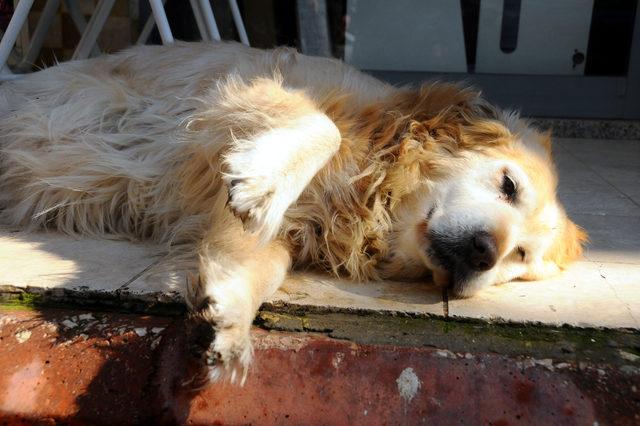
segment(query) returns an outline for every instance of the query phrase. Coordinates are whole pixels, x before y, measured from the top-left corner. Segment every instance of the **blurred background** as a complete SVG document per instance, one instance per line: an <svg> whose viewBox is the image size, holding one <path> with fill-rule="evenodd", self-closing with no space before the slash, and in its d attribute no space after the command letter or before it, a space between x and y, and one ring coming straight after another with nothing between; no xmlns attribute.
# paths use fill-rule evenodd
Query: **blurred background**
<svg viewBox="0 0 640 426"><path fill-rule="evenodd" d="M312 55L337 57L382 79L398 84L416 83L428 79L464 81L479 87L490 100L504 107L518 107L526 115L537 117L640 120L640 30L637 0L264 0L239 0L237 4L251 46L263 48L286 45ZM40 50L25 63L24 57L45 8L50 0L36 0L30 10L27 25L23 26L8 63L13 72L26 72L72 58L81 37L77 20L68 6L71 2L59 1ZM152 12L147 0L115 0L89 56L120 50L138 42ZM174 38L182 40L200 40L202 32L192 9L195 1L165 0L165 10ZM238 40L240 35L228 0L211 0L210 4L222 39ZM0 27L5 31L18 2L10 0L0 0ZM100 5L100 0L73 0L87 23ZM154 28L143 43L161 43L160 33Z"/></svg>

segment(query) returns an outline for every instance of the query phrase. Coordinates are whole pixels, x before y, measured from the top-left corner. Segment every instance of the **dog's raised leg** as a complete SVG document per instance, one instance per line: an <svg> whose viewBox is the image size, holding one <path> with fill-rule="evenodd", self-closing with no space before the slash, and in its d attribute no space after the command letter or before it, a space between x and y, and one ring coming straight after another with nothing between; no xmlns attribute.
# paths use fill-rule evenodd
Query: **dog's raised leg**
<svg viewBox="0 0 640 426"><path fill-rule="evenodd" d="M246 228L258 235L262 243L269 241L278 233L286 209L294 202L317 173L339 149L341 138L340 133L333 121L320 111L301 92L288 90L279 82L265 79L254 83L240 92L241 100L235 101L234 105L249 101L252 107L242 111L232 110L226 112L238 120L229 126L239 128L238 133L243 134L243 119L248 121L247 127L257 128L254 133L233 138L232 146L224 157L225 171L224 179L229 188L230 200L229 204L233 211L241 217Z"/></svg>
<svg viewBox="0 0 640 426"><path fill-rule="evenodd" d="M260 244L257 237L244 231L241 222L227 211L206 237L200 252L200 278L191 279L187 291L187 300L196 317L212 326L216 333L207 353L207 362L210 366L209 378L214 381L223 379L243 383L252 358L252 346L250 338L250 328L257 311L264 300L280 286L290 266L290 255L284 245L277 241L272 241L266 244Z"/></svg>

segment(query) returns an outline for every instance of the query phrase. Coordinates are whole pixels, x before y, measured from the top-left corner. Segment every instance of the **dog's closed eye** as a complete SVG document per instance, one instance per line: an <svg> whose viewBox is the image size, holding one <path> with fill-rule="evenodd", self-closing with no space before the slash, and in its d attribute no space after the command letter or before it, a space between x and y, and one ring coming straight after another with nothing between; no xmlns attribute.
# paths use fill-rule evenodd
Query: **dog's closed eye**
<svg viewBox="0 0 640 426"><path fill-rule="evenodd" d="M501 191L509 202L515 202L518 194L518 190L516 182L505 173L502 180L501 187Z"/></svg>
<svg viewBox="0 0 640 426"><path fill-rule="evenodd" d="M520 260L524 262L526 258L526 251L521 247L517 247L516 250L516 252L520 258Z"/></svg>

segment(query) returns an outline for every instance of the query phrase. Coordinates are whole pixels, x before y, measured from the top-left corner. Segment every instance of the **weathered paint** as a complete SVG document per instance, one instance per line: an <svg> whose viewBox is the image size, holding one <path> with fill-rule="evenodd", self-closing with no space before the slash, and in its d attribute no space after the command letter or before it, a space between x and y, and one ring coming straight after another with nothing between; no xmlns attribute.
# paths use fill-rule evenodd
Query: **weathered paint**
<svg viewBox="0 0 640 426"><path fill-rule="evenodd" d="M88 423L97 424L189 423L196 424L281 423L314 424L387 423L391 424L446 423L462 421L468 424L630 424L640 424L640 370L632 360L622 366L606 363L511 356L476 351L470 346L467 351L387 345L358 344L315 334L254 330L256 358L244 388L226 384L200 385L202 363L189 355L184 319L94 312L90 318L82 311L63 311L50 309L38 311L6 311L0 314L0 417L7 421ZM31 332L30 338L19 344L15 336L27 329ZM61 324L67 319L78 325L69 329ZM135 329L143 329L147 332L141 337Z"/></svg>
<svg viewBox="0 0 640 426"><path fill-rule="evenodd" d="M421 386L422 383L411 367L408 367L403 370L400 375L396 381L400 395L407 403L411 401L416 395Z"/></svg>

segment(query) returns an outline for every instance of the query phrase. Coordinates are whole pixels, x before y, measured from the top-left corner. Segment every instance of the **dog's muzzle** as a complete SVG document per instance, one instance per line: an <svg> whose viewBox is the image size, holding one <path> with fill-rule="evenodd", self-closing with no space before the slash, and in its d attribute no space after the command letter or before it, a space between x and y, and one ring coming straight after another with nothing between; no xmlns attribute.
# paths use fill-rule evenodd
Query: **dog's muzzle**
<svg viewBox="0 0 640 426"><path fill-rule="evenodd" d="M493 236L486 232L479 232L472 235L469 243L468 254L468 261L471 268L476 271L484 271L489 270L494 267L497 261L498 254L496 241Z"/></svg>
<svg viewBox="0 0 640 426"><path fill-rule="evenodd" d="M495 237L486 231L476 231L460 236L450 236L439 233L432 233L429 237L431 244L429 251L430 256L444 269L449 273L452 279L450 285L455 286L457 282L466 281L471 274L487 271L491 269L496 265L498 258L498 254L497 243Z"/></svg>

